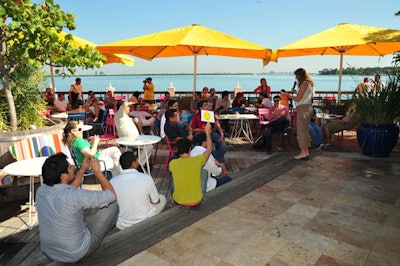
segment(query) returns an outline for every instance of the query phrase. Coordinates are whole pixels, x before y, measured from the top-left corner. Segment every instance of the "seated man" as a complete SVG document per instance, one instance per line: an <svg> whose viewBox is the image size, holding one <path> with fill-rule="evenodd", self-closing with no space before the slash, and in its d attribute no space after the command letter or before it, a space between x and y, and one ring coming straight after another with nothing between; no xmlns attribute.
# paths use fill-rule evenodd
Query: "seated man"
<svg viewBox="0 0 400 266"><path fill-rule="evenodd" d="M215 159L222 163L226 163L224 157L226 150L226 144L224 140L224 133L218 120L216 116L214 117L215 121L211 134L213 146L213 155ZM191 122L191 127L194 133L203 132L206 124L206 122L201 121L201 110L211 110L211 104L207 101L200 101L198 104L198 110L193 116Z"/></svg>
<svg viewBox="0 0 400 266"><path fill-rule="evenodd" d="M320 127L313 118L312 119L309 125L310 134L311 136L312 142L317 148L322 147L322 131Z"/></svg>
<svg viewBox="0 0 400 266"><path fill-rule="evenodd" d="M222 93L222 97L216 100L216 102L214 112L217 114L227 114L229 110L230 106L229 93L228 91L223 91ZM231 131L230 132L230 127L229 120L227 119L225 120L221 120L221 125L223 128L226 134L229 136Z"/></svg>
<svg viewBox="0 0 400 266"><path fill-rule="evenodd" d="M57 262L66 263L73 263L93 253L97 248L106 234L114 227L118 211L118 206L116 202L116 194L113 187L102 173L100 169L100 165L98 160L92 157L86 156L81 167L74 176L75 167L69 164L65 154L60 153L47 158L42 168L42 173L44 184L38 188L36 196L36 203L39 221L39 227L40 243L42 251L51 259ZM82 181L83 175L90 166L103 191L95 191L79 189ZM84 211L88 209L96 209L96 211Z"/></svg>
<svg viewBox="0 0 400 266"><path fill-rule="evenodd" d="M117 112L114 117L115 125L116 125L117 133L119 138L125 137L130 138L134 140L139 136L139 132L133 120L129 116L129 106L135 103L131 102L123 102L119 108ZM149 159L152 153L153 145L140 146L141 150L139 160L139 165L144 165L147 161L145 154L146 154L144 150L146 148Z"/></svg>
<svg viewBox="0 0 400 266"><path fill-rule="evenodd" d="M104 100L104 104L106 109L111 109L116 107L117 103L117 101L113 95L113 91L111 90L107 90L106 97Z"/></svg>
<svg viewBox="0 0 400 266"><path fill-rule="evenodd" d="M169 100L171 100L170 94L167 90L167 92L164 92L164 97L162 101L160 102L159 107L160 110L164 110L164 113L167 107L167 103L168 105Z"/></svg>
<svg viewBox="0 0 400 266"><path fill-rule="evenodd" d="M145 134L143 132L143 127L150 127L151 131L150 132L151 135L154 135L155 118L149 113L146 111L142 111L140 106L135 104L130 106L132 107L131 108L130 117L133 117L136 124L139 130L140 135L141 134Z"/></svg>
<svg viewBox="0 0 400 266"><path fill-rule="evenodd" d="M267 93L263 91L259 93L258 102L256 103L256 107L261 108L271 108L273 106L271 102L267 96Z"/></svg>
<svg viewBox="0 0 400 266"><path fill-rule="evenodd" d="M118 219L115 226L120 230L124 229L148 218L160 213L164 209L166 202L165 196L159 194L151 176L137 171L139 165L136 157L133 152L127 151L122 154L120 158L120 164L123 170L118 176L112 178L110 182L113 186L116 192L119 209Z"/></svg>
<svg viewBox="0 0 400 266"><path fill-rule="evenodd" d="M68 105L66 101L65 102L65 97L63 93L58 93L58 98L54 101L54 105L52 109L53 111L58 112L66 112L67 110Z"/></svg>
<svg viewBox="0 0 400 266"><path fill-rule="evenodd" d="M311 121L309 125L310 137L311 135L312 142L315 146L315 148L322 148L323 146L322 141L323 143L322 131L319 119L316 115L315 108L314 110L314 115L311 119Z"/></svg>
<svg viewBox="0 0 400 266"><path fill-rule="evenodd" d="M94 92L90 90L89 93L88 91L89 96L86 101L85 100L84 106L86 110L87 110L91 105L92 107L93 101L97 100L98 101L100 100L96 97Z"/></svg>
<svg viewBox="0 0 400 266"><path fill-rule="evenodd" d="M196 92L195 94L195 98L190 102L190 109L191 113L196 113L197 111L197 106L198 104L201 100L202 94L200 92Z"/></svg>
<svg viewBox="0 0 400 266"><path fill-rule="evenodd" d="M164 129L165 131L165 127L166 121L167 121L165 116L165 112L161 113L161 112L156 116L160 116L160 136L161 138L165 138L166 135ZM165 110L172 109L176 109L179 116L179 120L180 122L180 118L179 103L175 100L170 100L167 105L167 109Z"/></svg>
<svg viewBox="0 0 400 266"><path fill-rule="evenodd" d="M216 94L216 90L215 88L211 88L209 92L210 95L207 100L211 102L212 104L212 110L214 110L216 105L217 99L218 101L218 96Z"/></svg>
<svg viewBox="0 0 400 266"><path fill-rule="evenodd" d="M201 94L201 99L204 100L208 100L208 99L210 95L208 87L203 87Z"/></svg>
<svg viewBox="0 0 400 266"><path fill-rule="evenodd" d="M219 162L214 158L212 154L211 154L203 168L207 172L204 178L202 173L202 185L203 193L213 190L216 187L228 182L232 180L227 174L227 169L225 164ZM202 132L195 135L192 142L195 147L190 151L190 156L194 157L204 153L206 150L207 141L206 143L206 133ZM213 178L217 176L219 178Z"/></svg>
<svg viewBox="0 0 400 266"><path fill-rule="evenodd" d="M179 115L177 110L175 109L168 109L165 113L165 117L168 122L166 122L164 127L164 131L170 142L175 142L180 139L184 138L188 138L190 141L193 138L192 131L191 127L186 124L182 123L179 123Z"/></svg>
<svg viewBox="0 0 400 266"><path fill-rule="evenodd" d="M323 124L322 129L325 141L325 146L322 148L332 146L332 136L333 134L344 130L348 130L352 129L355 125L355 121L354 123L353 118L354 111L351 107L349 111L348 111L346 116L339 120L332 120L327 123Z"/></svg>
<svg viewBox="0 0 400 266"><path fill-rule="evenodd" d="M172 174L173 188L172 199L178 204L186 206L196 206L201 203L203 196L203 192L201 184L201 171L203 166L206 162L212 152L211 129L210 123L207 123L204 129L205 131L207 142L207 148L204 153L195 157L190 157L191 141L186 138L181 139L177 141L177 147L179 158L172 160L169 164L169 169Z"/></svg>
<svg viewBox="0 0 400 266"><path fill-rule="evenodd" d="M103 118L104 113L106 110L105 106L103 101L99 101L99 99L98 98L94 98L91 102L91 106L88 107L88 111L90 111L90 113L88 115L88 121L89 123L92 118L92 122L100 122Z"/></svg>
<svg viewBox="0 0 400 266"><path fill-rule="evenodd" d="M44 95L45 99L46 103L47 101L47 106L51 107L54 106L54 101L55 101L54 97L55 99L53 92L52 93L52 88L46 88Z"/></svg>
<svg viewBox="0 0 400 266"><path fill-rule="evenodd" d="M270 112L267 118L269 122L266 126L267 126L266 139L266 149L268 153L272 153L272 136L273 132L279 130L283 130L287 122L291 120L291 119L288 107L285 106L280 104L280 97L277 95L273 97L274 105L274 106L270 108ZM260 94L264 93L265 92L261 92Z"/></svg>
<svg viewBox="0 0 400 266"><path fill-rule="evenodd" d="M136 91L135 91L132 96L128 99L128 102L137 103L139 103L140 97L139 99L140 95L140 92Z"/></svg>

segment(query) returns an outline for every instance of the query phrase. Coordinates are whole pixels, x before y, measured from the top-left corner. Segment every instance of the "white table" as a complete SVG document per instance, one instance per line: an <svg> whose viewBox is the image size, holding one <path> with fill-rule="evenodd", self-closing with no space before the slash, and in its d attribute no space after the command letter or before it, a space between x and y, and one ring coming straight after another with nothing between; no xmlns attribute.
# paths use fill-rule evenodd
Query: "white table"
<svg viewBox="0 0 400 266"><path fill-rule="evenodd" d="M228 114L226 115L219 115L218 118L220 120L232 120L234 121L234 125L232 130L231 133L230 139L238 138L242 134L246 139L252 143L254 142L250 125L250 120L257 120L259 119L256 115L252 114Z"/></svg>
<svg viewBox="0 0 400 266"><path fill-rule="evenodd" d="M68 114L67 112L63 112L61 113L56 113L51 115L52 118L62 119L66 119L68 118Z"/></svg>
<svg viewBox="0 0 400 266"><path fill-rule="evenodd" d="M150 165L148 158L149 157L147 151L147 150L144 146L157 143L161 141L161 137L152 135L140 135L135 139L134 139L130 137L117 138L116 141L118 144L123 145L129 147L133 146L137 146L138 148L138 159L139 163L140 163L139 157L140 159L141 148L143 148L145 153L147 169L147 172L146 170L142 164L140 164L141 166L144 173L151 174Z"/></svg>
<svg viewBox="0 0 400 266"><path fill-rule="evenodd" d="M251 106L247 107L245 107L246 110L250 112L255 113L257 111L257 107Z"/></svg>
<svg viewBox="0 0 400 266"><path fill-rule="evenodd" d="M83 125L81 126L83 131L88 131L92 129L94 127L91 125Z"/></svg>
<svg viewBox="0 0 400 266"><path fill-rule="evenodd" d="M323 124L325 124L330 120L332 120L339 119L343 117L342 115L333 114L323 113L316 113L316 117L320 119L321 119L321 126L322 128Z"/></svg>
<svg viewBox="0 0 400 266"><path fill-rule="evenodd" d="M28 159L15 162L8 165L3 170L8 174L14 176L30 176L29 191L29 218L28 227L30 231L35 224L37 219L37 212L34 218L32 218L32 214L34 210L35 203L34 194L35 191L34 186L34 177L40 176L40 183L43 184L42 173L42 167L45 161L49 157L38 157L36 158Z"/></svg>

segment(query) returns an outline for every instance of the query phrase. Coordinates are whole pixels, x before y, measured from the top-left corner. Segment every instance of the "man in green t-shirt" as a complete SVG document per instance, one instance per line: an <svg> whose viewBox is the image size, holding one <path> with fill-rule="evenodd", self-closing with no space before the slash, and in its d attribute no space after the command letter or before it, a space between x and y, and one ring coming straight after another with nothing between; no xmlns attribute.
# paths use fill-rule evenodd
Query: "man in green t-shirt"
<svg viewBox="0 0 400 266"><path fill-rule="evenodd" d="M211 128L210 123L207 123L205 127L207 149L204 153L194 157L190 157L191 141L186 138L179 139L176 144L179 156L179 158L171 161L169 165L169 169L172 174L174 190L172 196L173 200L178 204L186 206L195 206L201 203L203 194L201 183L201 169L208 159L212 151Z"/></svg>

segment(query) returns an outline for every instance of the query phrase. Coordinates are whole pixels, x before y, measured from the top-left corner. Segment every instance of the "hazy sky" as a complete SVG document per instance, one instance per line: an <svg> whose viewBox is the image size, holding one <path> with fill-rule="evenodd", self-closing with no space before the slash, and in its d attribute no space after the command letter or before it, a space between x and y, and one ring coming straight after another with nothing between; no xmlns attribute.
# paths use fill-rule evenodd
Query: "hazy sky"
<svg viewBox="0 0 400 266"><path fill-rule="evenodd" d="M395 17L394 13L400 10L398 0L385 0L381 1L363 0L338 0L334 1L312 0L305 0L301 1L291 0L270 1L264 0L204 0L200 1L184 0L148 0L144 1L124 0L105 1L101 0L55 0L65 12L73 12L76 16L77 29L70 33L96 43L103 44L193 24L199 24L269 48L275 49L344 22L385 28L400 29L400 17ZM280 72L292 72L299 67L305 68L311 72L316 72L324 68L339 68L339 56L312 56L288 58L281 58L278 63L272 62L263 68L261 60L213 56L199 56L197 69L198 73L223 72L236 72L256 73L273 71ZM148 61L135 58L135 67L129 67L118 64L106 65L100 69L90 70L89 74L98 71L113 74L119 73L134 74L157 73L193 73L193 57L178 57L176 58L161 58ZM344 56L344 67L381 67L390 65L393 56L389 55L382 58L374 57ZM89 73L80 70L79 74Z"/></svg>

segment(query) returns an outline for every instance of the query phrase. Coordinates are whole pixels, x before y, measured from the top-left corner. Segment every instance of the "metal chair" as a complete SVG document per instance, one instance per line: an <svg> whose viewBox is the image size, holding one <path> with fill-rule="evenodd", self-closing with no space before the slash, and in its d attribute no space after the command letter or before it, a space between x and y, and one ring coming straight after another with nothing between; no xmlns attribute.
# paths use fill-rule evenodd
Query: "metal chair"
<svg viewBox="0 0 400 266"><path fill-rule="evenodd" d="M108 170L107 171L105 162L103 160L99 160L102 171L104 175L107 179L111 179L113 176L113 174L111 170ZM76 167L76 171L80 170L81 164L78 162L75 151L71 148L69 149L70 151L71 157ZM85 177L92 176L95 174L89 169L87 169L84 174L82 180L80 188L81 188L85 178ZM108 178L108 174L110 174L110 178ZM97 184L97 178L95 181L96 181Z"/></svg>
<svg viewBox="0 0 400 266"><path fill-rule="evenodd" d="M270 113L270 108L258 108L259 125L258 136L260 136L261 130L262 130L270 123L266 118ZM284 147L284 137L287 136L289 137L289 144L291 144L291 130L292 126L291 122L294 119L291 119L291 121L287 121L286 122L284 126L281 130L276 130L272 133L277 134L279 134L282 145L282 150Z"/></svg>
<svg viewBox="0 0 400 266"><path fill-rule="evenodd" d="M177 148L176 147L176 142L170 142L167 136L165 137L168 147L168 152L163 172L163 176L165 176L167 171L167 167L168 167L170 161L171 155L178 152Z"/></svg>
<svg viewBox="0 0 400 266"><path fill-rule="evenodd" d="M114 119L115 110L113 109L109 109L108 114L108 116L106 117L104 134L99 136L100 141L106 141L107 147L109 147L109 145L108 141L115 140L117 136L116 127ZM90 141L95 137L93 136L92 136L87 139Z"/></svg>
<svg viewBox="0 0 400 266"><path fill-rule="evenodd" d="M126 100L126 96L115 96L114 98L118 101L125 101Z"/></svg>
<svg viewBox="0 0 400 266"><path fill-rule="evenodd" d="M107 109L103 111L103 115L100 121L93 122L87 123L90 125L95 126L99 126L102 130L103 135L105 132L105 127L106 119L108 115L109 109Z"/></svg>
<svg viewBox="0 0 400 266"><path fill-rule="evenodd" d="M261 131L269 122L266 118L270 113L270 109L268 108L258 108L259 126L257 135L260 136Z"/></svg>
<svg viewBox="0 0 400 266"><path fill-rule="evenodd" d="M87 113L85 112L77 112L75 113L68 113L68 120L72 120L77 121L83 120L83 122L85 121L87 117Z"/></svg>

